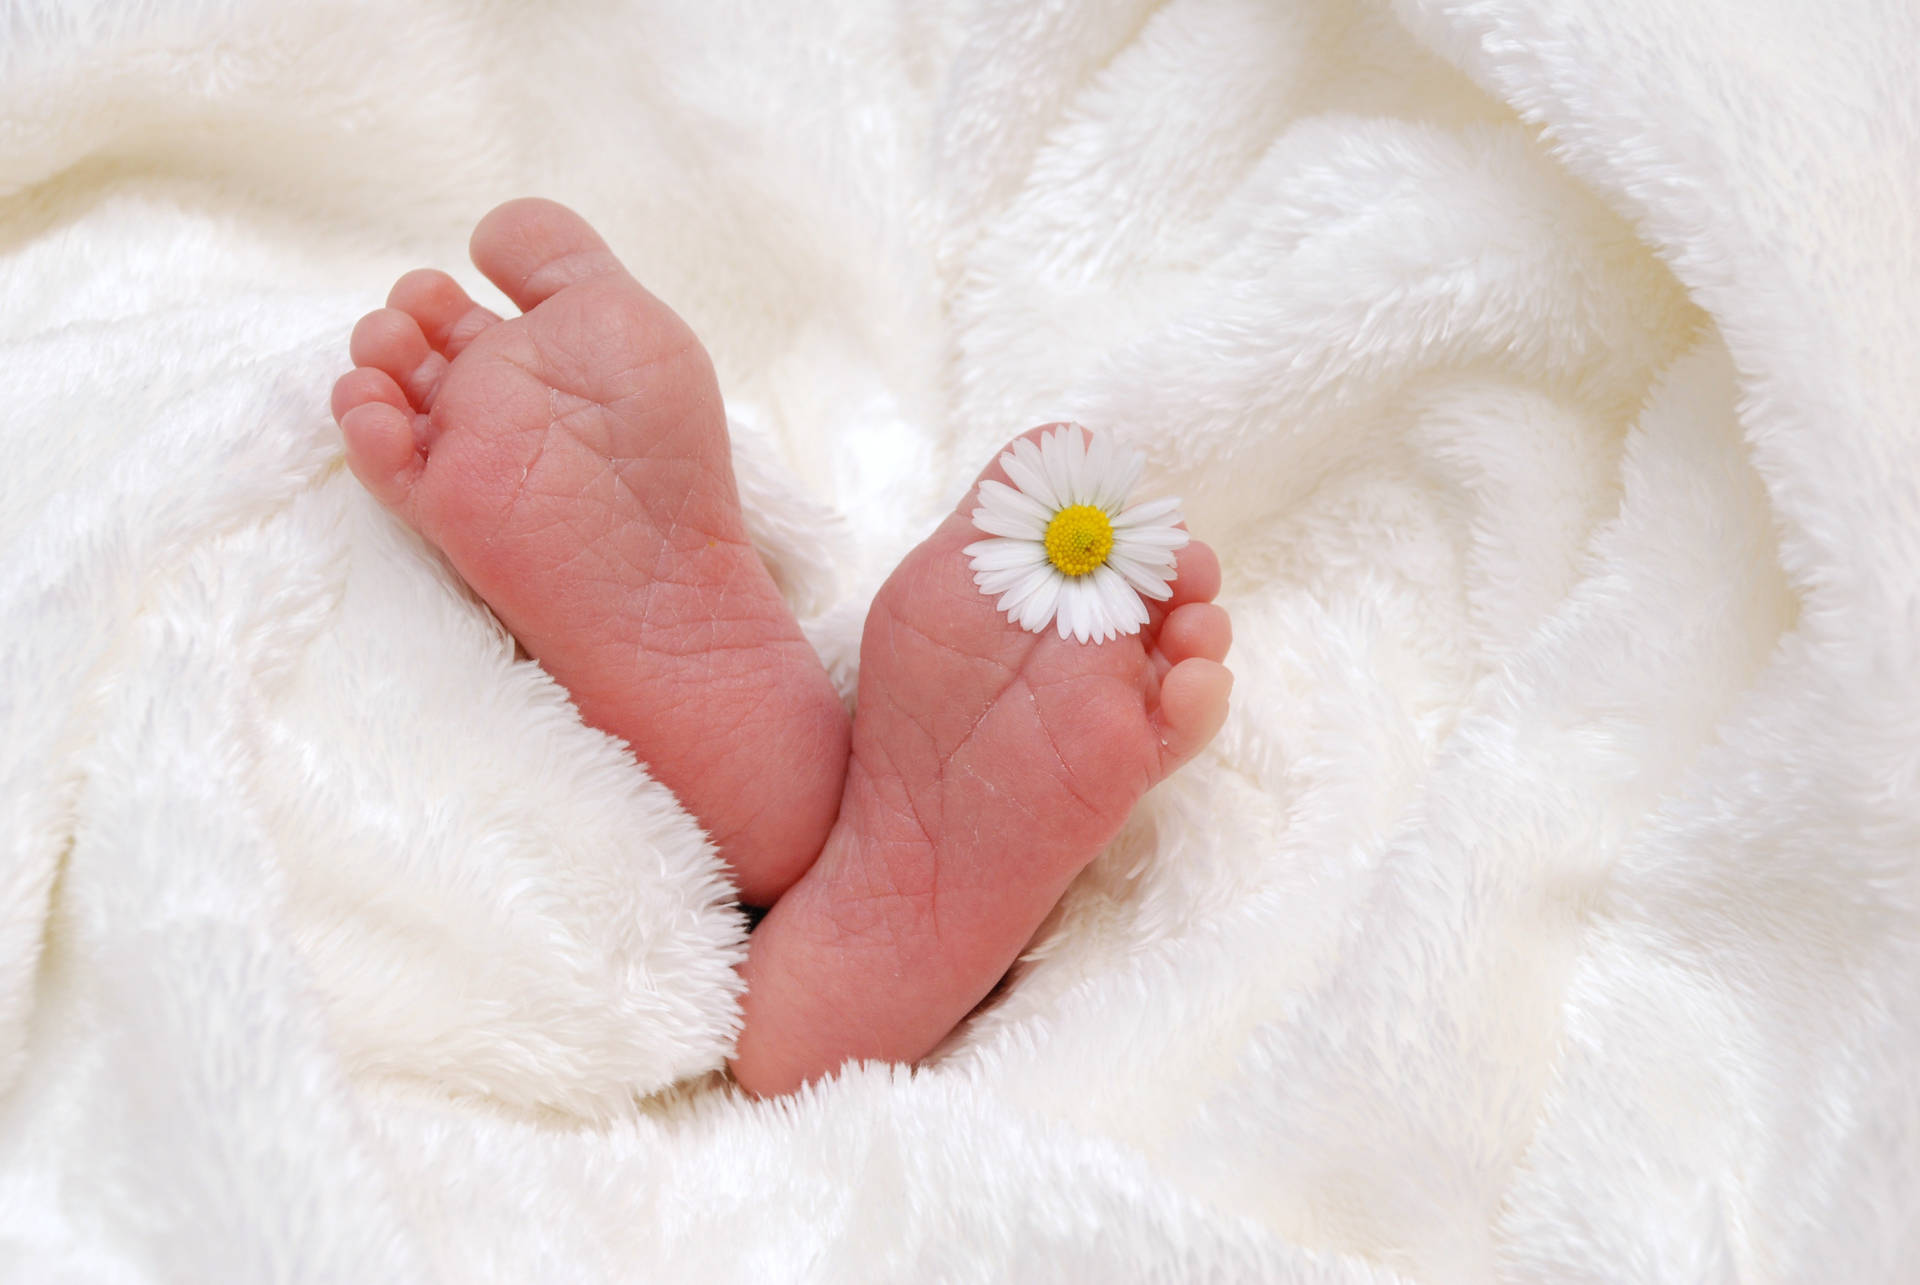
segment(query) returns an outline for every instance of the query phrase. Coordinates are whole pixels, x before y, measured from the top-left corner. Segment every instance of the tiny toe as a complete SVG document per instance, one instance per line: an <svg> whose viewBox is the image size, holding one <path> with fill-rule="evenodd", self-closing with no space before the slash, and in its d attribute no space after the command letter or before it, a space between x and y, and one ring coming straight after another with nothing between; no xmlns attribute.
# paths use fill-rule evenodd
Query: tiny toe
<svg viewBox="0 0 1920 1285"><path fill-rule="evenodd" d="M1210 602L1217 596L1221 586L1221 571L1218 558L1209 545L1197 540L1193 540L1177 553L1176 577L1171 586L1173 596L1169 603L1170 609L1185 603Z"/></svg>
<svg viewBox="0 0 1920 1285"><path fill-rule="evenodd" d="M431 347L419 324L410 314L390 306L367 314L355 327L350 340L350 353L356 365L376 368L389 375L416 408L428 409L448 361Z"/></svg>
<svg viewBox="0 0 1920 1285"><path fill-rule="evenodd" d="M1157 631L1163 628L1166 620L1186 604L1210 602L1220 589L1220 569L1217 557L1209 546L1197 540L1190 540L1189 544L1176 553L1175 577L1169 585L1170 597L1164 602L1148 602L1149 629Z"/></svg>
<svg viewBox="0 0 1920 1285"><path fill-rule="evenodd" d="M387 306L362 316L352 331L349 348L350 354L356 365L372 367L385 371L399 381L431 353L431 349L418 323L408 313Z"/></svg>
<svg viewBox="0 0 1920 1285"><path fill-rule="evenodd" d="M383 401L368 401L346 411L339 423L346 442L348 463L356 476L379 501L391 508L403 504L422 463L416 444L412 415Z"/></svg>
<svg viewBox="0 0 1920 1285"><path fill-rule="evenodd" d="M331 410L337 424L348 412L365 403L382 403L411 414L411 409L404 392L389 375L379 369L362 366L350 370L336 381L331 396Z"/></svg>
<svg viewBox="0 0 1920 1285"><path fill-rule="evenodd" d="M1218 663L1225 659L1232 642L1231 621L1226 611L1216 604L1205 602L1189 602L1178 607L1168 614L1158 633L1158 651L1172 665L1196 658Z"/></svg>
<svg viewBox="0 0 1920 1285"><path fill-rule="evenodd" d="M1192 658L1175 665L1161 681L1159 719L1162 729L1162 739L1170 765L1178 765L1199 752L1217 733L1225 720L1233 681L1232 674L1222 664L1203 658Z"/></svg>
<svg viewBox="0 0 1920 1285"><path fill-rule="evenodd" d="M585 220L562 204L539 198L525 198L505 203L482 217L472 236L469 250L475 265L523 311L529 311L565 287L592 278L626 272L615 255Z"/></svg>
<svg viewBox="0 0 1920 1285"><path fill-rule="evenodd" d="M456 357L475 336L499 319L492 311L476 303L450 274L433 269L415 269L399 278L389 295L388 306L406 313L414 318L431 347L450 358Z"/></svg>

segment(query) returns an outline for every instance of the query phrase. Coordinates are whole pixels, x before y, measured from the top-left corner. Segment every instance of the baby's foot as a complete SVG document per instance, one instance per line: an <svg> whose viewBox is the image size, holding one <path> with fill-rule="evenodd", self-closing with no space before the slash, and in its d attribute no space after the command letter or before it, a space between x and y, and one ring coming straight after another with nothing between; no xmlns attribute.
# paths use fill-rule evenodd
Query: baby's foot
<svg viewBox="0 0 1920 1285"><path fill-rule="evenodd" d="M333 401L353 471L374 495L436 545L535 658L566 688L587 721L624 739L714 837L749 902L770 903L819 851L839 805L848 734L843 706L742 528L719 389L708 356L681 319L634 281L582 219L550 201L522 200L497 208L476 227L472 260L524 313L504 321L473 302L448 275L422 270L400 278L386 307L362 319L350 342L356 368L336 384Z"/></svg>
<svg viewBox="0 0 1920 1285"><path fill-rule="evenodd" d="M745 1026L732 1067L738 1082L757 1094L782 1093L854 1059L913 1061L928 1053L1001 978L1075 875L1113 838L1140 796L1211 740L1225 716L1231 677L1221 664L1231 639L1227 614L1211 602L1220 580L1217 561L1205 545L1190 544L1181 554L1172 598L1140 633L1093 646L1027 632L1007 620L975 585L964 547L982 537L970 522L977 486L936 532L907 557L878 594L865 626L852 754L840 818L819 860L771 911L750 939ZM982 476L1007 481L997 462Z"/></svg>

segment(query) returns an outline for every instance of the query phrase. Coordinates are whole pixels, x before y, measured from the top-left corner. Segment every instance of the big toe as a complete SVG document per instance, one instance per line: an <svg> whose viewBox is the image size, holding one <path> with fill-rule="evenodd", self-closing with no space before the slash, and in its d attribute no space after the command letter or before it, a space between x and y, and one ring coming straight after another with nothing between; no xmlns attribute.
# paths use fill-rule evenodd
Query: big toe
<svg viewBox="0 0 1920 1285"><path fill-rule="evenodd" d="M620 261L586 221L567 207L545 198L520 198L498 206L480 220L469 243L473 263L523 311L530 311L563 288L587 280L626 272Z"/></svg>

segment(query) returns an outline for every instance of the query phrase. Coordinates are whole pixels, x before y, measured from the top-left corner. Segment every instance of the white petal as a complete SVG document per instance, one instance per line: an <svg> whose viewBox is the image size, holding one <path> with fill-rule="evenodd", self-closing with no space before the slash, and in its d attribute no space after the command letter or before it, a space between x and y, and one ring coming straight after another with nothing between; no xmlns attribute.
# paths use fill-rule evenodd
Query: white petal
<svg viewBox="0 0 1920 1285"><path fill-rule="evenodd" d="M997 537L967 545L963 551L971 560L971 566L974 571L988 572L1017 567L1030 567L1039 565L1047 560L1044 545L1036 542Z"/></svg>
<svg viewBox="0 0 1920 1285"><path fill-rule="evenodd" d="M1060 591L1064 578L1056 573L1044 580L1038 590L1027 599L1021 610L1018 623L1030 632L1040 633L1052 618L1058 606Z"/></svg>
<svg viewBox="0 0 1920 1285"><path fill-rule="evenodd" d="M996 603L996 609L1016 617L1025 601L1050 579L1058 574L1050 565L1007 574L1011 584Z"/></svg>
<svg viewBox="0 0 1920 1285"><path fill-rule="evenodd" d="M1106 564L1117 570L1133 584L1137 578L1144 578L1158 584L1164 584L1177 578L1177 567L1171 563L1159 563L1134 557L1124 553L1117 556L1110 555ZM1130 575L1129 567L1134 574Z"/></svg>
<svg viewBox="0 0 1920 1285"><path fill-rule="evenodd" d="M1066 507L1054 493L1054 489L1046 483L1046 473L1037 460L1032 465L1011 455L1000 455L1000 466L1020 489L1020 494L1045 509L1048 518ZM1031 442L1021 442L1021 446L1032 447Z"/></svg>
<svg viewBox="0 0 1920 1285"><path fill-rule="evenodd" d="M1141 542L1133 539L1134 532L1116 533L1112 552L1146 567L1165 568L1170 575L1177 562L1177 550L1163 542L1159 544Z"/></svg>
<svg viewBox="0 0 1920 1285"><path fill-rule="evenodd" d="M1081 578L1082 613L1087 630L1085 641L1105 641L1117 632L1118 623L1112 616L1093 576Z"/></svg>
<svg viewBox="0 0 1920 1285"><path fill-rule="evenodd" d="M1123 577L1109 566L1102 566L1096 570L1091 578L1096 582L1109 617L1113 621L1118 632L1124 634L1135 634L1148 618L1144 604L1139 596L1126 582Z"/></svg>
<svg viewBox="0 0 1920 1285"><path fill-rule="evenodd" d="M1002 483L990 479L982 482L980 488L980 498L983 506L990 512L1028 518L1039 523L1042 528L1052 519L1055 511L1038 500Z"/></svg>
<svg viewBox="0 0 1920 1285"><path fill-rule="evenodd" d="M1069 579L1061 587L1055 623L1058 636L1064 640L1073 637L1079 627L1080 615L1080 602L1077 582Z"/></svg>
<svg viewBox="0 0 1920 1285"><path fill-rule="evenodd" d="M1040 632L1050 622L1057 607L1061 587L1065 580L1057 570L1047 566L1031 591L1018 604L1018 618L1023 622L1030 619L1033 623L1023 625L1031 631Z"/></svg>
<svg viewBox="0 0 1920 1285"><path fill-rule="evenodd" d="M1095 503L1112 518L1123 511L1125 494L1122 490L1127 452L1109 444L1094 483L1095 489Z"/></svg>
<svg viewBox="0 0 1920 1285"><path fill-rule="evenodd" d="M1145 459L1141 452L1129 450L1116 450L1113 476L1102 501L1102 506L1109 514L1124 514L1124 507L1144 469Z"/></svg>
<svg viewBox="0 0 1920 1285"><path fill-rule="evenodd" d="M1000 594L995 604L996 609L1004 612L1017 608L1019 601L1037 585L1037 572L1033 569L1011 569L1005 572L987 573L996 586L1005 586L996 591Z"/></svg>
<svg viewBox="0 0 1920 1285"><path fill-rule="evenodd" d="M1007 497L1019 494L1010 488L1002 487L998 492L989 492L983 489L977 492L979 503L975 511L976 515L983 514L1005 521L1021 521L1032 523L1036 516L1022 504L1016 501L1010 501Z"/></svg>
<svg viewBox="0 0 1920 1285"><path fill-rule="evenodd" d="M1054 485L1054 493L1064 505L1080 502L1073 495L1073 442L1070 428L1055 428L1041 439L1041 451L1046 459L1046 479Z"/></svg>
<svg viewBox="0 0 1920 1285"><path fill-rule="evenodd" d="M1160 574L1117 552L1108 555L1107 565L1123 576L1131 587L1144 596L1163 601L1171 597L1171 593L1166 584L1171 578L1170 574Z"/></svg>
<svg viewBox="0 0 1920 1285"><path fill-rule="evenodd" d="M1072 480L1066 460L1066 439L1070 430L1064 427L1042 435L1041 446L1046 478L1063 508L1076 502L1072 495Z"/></svg>
<svg viewBox="0 0 1920 1285"><path fill-rule="evenodd" d="M1024 582L1035 568L1030 566L1019 566L997 570L976 572L974 582L983 594L994 596L1013 589Z"/></svg>
<svg viewBox="0 0 1920 1285"><path fill-rule="evenodd" d="M1009 476L1022 491L1053 511L1065 506L1049 481L1046 467L1039 447L1029 439L1022 438L1015 442L1010 452L1002 455L999 463Z"/></svg>
<svg viewBox="0 0 1920 1285"><path fill-rule="evenodd" d="M1104 615L1095 589L1088 576L1071 580L1063 589L1061 607L1062 637L1071 636L1084 644L1104 629Z"/></svg>
<svg viewBox="0 0 1920 1285"><path fill-rule="evenodd" d="M972 519L974 527L986 534L1028 541L1039 541L1044 539L1045 525L1024 517L994 512L984 508L974 509Z"/></svg>
<svg viewBox="0 0 1920 1285"><path fill-rule="evenodd" d="M1071 504L1087 504L1091 502L1087 463L1086 440L1078 426L1070 426L1064 431L1066 465L1071 487Z"/></svg>
<svg viewBox="0 0 1920 1285"><path fill-rule="evenodd" d="M1169 526L1139 526L1121 530L1116 527L1116 544L1124 538L1130 546L1175 549L1184 548L1190 541L1190 534L1183 529Z"/></svg>
<svg viewBox="0 0 1920 1285"><path fill-rule="evenodd" d="M1104 641L1114 633L1115 626L1094 577L1090 575L1080 579L1075 585L1080 600L1078 612L1080 629L1076 634L1082 642Z"/></svg>
<svg viewBox="0 0 1920 1285"><path fill-rule="evenodd" d="M1100 588L1091 576L1082 576L1068 585L1068 594L1073 595L1073 637L1082 642L1105 642L1112 632L1112 620L1108 620L1107 601L1100 596ZM1067 596L1062 594L1062 606Z"/></svg>
<svg viewBox="0 0 1920 1285"><path fill-rule="evenodd" d="M1117 511L1108 507L1107 490L1114 471L1113 465L1114 447L1111 434L1090 435L1087 449L1086 466L1086 479L1089 498L1087 502L1101 508L1110 514Z"/></svg>
<svg viewBox="0 0 1920 1285"><path fill-rule="evenodd" d="M1092 503L1092 487L1087 485L1092 475L1087 447L1087 431L1078 424L1071 424L1068 429L1068 473L1073 479L1073 503Z"/></svg>
<svg viewBox="0 0 1920 1285"><path fill-rule="evenodd" d="M1141 503L1123 511L1112 523L1116 529L1125 529L1153 524L1170 525L1179 520L1176 516L1181 503L1176 496Z"/></svg>

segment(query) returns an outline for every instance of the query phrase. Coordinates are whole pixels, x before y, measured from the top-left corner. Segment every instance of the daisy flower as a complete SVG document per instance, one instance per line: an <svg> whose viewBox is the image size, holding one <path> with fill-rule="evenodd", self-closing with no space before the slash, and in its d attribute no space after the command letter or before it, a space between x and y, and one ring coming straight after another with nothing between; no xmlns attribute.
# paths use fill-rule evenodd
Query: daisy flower
<svg viewBox="0 0 1920 1285"><path fill-rule="evenodd" d="M1127 508L1126 502L1144 464L1137 452L1117 452L1109 436L1094 437L1076 425L1063 425L1044 434L1038 444L1022 438L998 462L1014 486L987 479L980 484L973 526L991 537L965 547L977 585L1011 621L1036 634L1056 619L1059 637L1094 643L1137 632L1149 617L1141 596L1163 601L1170 598L1177 550L1189 543L1176 499L1154 500Z"/></svg>

